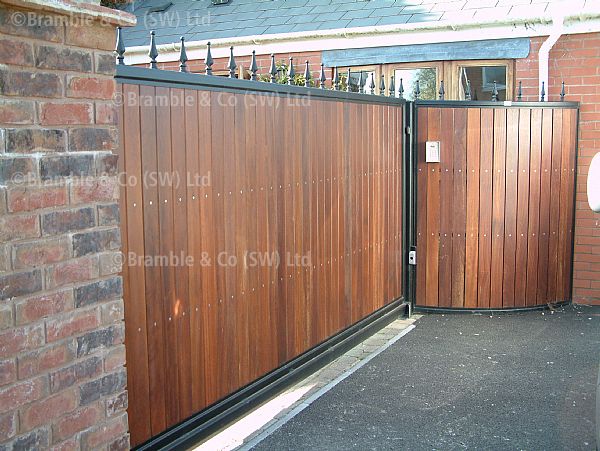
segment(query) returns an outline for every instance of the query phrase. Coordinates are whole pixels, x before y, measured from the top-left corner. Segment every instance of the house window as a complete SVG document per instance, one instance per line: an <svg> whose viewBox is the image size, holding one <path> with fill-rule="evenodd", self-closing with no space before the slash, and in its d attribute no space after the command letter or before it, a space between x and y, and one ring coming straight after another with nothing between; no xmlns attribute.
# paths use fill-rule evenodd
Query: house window
<svg viewBox="0 0 600 451"><path fill-rule="evenodd" d="M459 65L457 70L458 82L458 99L464 100L467 87L467 81L470 82L471 96L473 100L491 100L495 81L498 92L498 100L503 101L509 99L511 96L506 94L512 92L512 84L509 76L510 72L508 64L496 65L489 65L486 63L476 65L472 64L468 65Z"/></svg>
<svg viewBox="0 0 600 451"><path fill-rule="evenodd" d="M362 87L365 93L370 93L370 88L372 77L376 87L376 92L378 92L380 71L380 66L361 66L357 67L351 67L350 82L350 92L359 92L359 83L361 71L363 82ZM340 69L340 76L345 80L348 72L348 67Z"/></svg>

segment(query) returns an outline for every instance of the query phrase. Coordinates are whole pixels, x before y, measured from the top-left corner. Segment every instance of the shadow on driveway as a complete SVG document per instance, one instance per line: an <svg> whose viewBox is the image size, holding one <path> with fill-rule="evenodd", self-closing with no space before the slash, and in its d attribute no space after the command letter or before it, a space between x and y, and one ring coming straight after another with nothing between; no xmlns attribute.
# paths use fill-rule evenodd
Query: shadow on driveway
<svg viewBox="0 0 600 451"><path fill-rule="evenodd" d="M595 394L600 356L600 307L570 306L554 311L494 315L464 314L427 314L416 322L416 329L323 396L254 448L258 450L305 450L386 449L403 450L426 449L493 449L564 450L595 449Z"/></svg>

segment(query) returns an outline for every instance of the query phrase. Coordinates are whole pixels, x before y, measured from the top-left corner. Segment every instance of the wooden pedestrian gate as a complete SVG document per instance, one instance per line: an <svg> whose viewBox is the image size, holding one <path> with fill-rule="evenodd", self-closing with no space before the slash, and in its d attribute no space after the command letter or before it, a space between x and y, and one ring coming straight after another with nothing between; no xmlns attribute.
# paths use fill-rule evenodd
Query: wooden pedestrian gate
<svg viewBox="0 0 600 451"><path fill-rule="evenodd" d="M418 257L416 276L416 306L432 308L503 309L531 307L571 300L575 179L578 109L575 103L515 103L510 106L498 103L419 102L417 106L417 158L416 179L417 189L416 246ZM440 142L440 163L426 162L426 146L428 141Z"/></svg>

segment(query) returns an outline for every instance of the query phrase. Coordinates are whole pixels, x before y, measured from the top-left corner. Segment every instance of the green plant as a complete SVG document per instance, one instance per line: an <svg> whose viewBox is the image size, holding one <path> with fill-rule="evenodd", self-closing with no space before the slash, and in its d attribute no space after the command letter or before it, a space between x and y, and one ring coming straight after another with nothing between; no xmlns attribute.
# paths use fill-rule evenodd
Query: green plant
<svg viewBox="0 0 600 451"><path fill-rule="evenodd" d="M279 84L288 84L289 77L288 74L289 69L289 65L283 61L279 61L281 62L276 62L276 67L277 73L275 76L275 82ZM293 78L292 85L301 86L305 86L305 78L303 72L302 74L296 73ZM258 81L267 82L271 82L271 75L268 73L264 74L261 74L257 76ZM316 86L314 78L309 81L310 86L312 87Z"/></svg>

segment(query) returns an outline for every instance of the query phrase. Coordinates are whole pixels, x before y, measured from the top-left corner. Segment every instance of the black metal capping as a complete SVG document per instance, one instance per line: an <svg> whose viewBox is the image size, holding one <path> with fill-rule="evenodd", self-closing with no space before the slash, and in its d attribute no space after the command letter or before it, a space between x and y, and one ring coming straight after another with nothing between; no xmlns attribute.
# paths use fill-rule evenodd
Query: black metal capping
<svg viewBox="0 0 600 451"><path fill-rule="evenodd" d="M386 95L385 76L382 74L380 79L379 92L380 90L379 95L384 96Z"/></svg>
<svg viewBox="0 0 600 451"><path fill-rule="evenodd" d="M522 99L522 81L519 81L519 84L517 94L517 101L521 101Z"/></svg>
<svg viewBox="0 0 600 451"><path fill-rule="evenodd" d="M404 93L403 78L400 78L399 91L399 98L402 99L404 98Z"/></svg>
<svg viewBox="0 0 600 451"><path fill-rule="evenodd" d="M542 83L540 95L540 101L543 102L545 101L545 94L546 96L545 87L545 83L543 80Z"/></svg>
<svg viewBox="0 0 600 451"><path fill-rule="evenodd" d="M440 83L439 96L439 100L445 100L445 93L444 82L443 79Z"/></svg>
<svg viewBox="0 0 600 451"><path fill-rule="evenodd" d="M470 101L472 100L471 87L470 80L467 80L465 91L465 100Z"/></svg>
<svg viewBox="0 0 600 451"><path fill-rule="evenodd" d="M294 83L295 74L293 62L293 58L291 57L289 57L288 77L287 85L293 85Z"/></svg>
<svg viewBox="0 0 600 451"><path fill-rule="evenodd" d="M376 86L374 79L374 73L371 73L371 80L369 86L370 90L370 94L373 95L375 94L375 90Z"/></svg>
<svg viewBox="0 0 600 451"><path fill-rule="evenodd" d="M256 59L256 51L254 50L253 49L252 54L251 64L249 68L250 72L250 79L253 81L257 81L257 75L258 67Z"/></svg>
<svg viewBox="0 0 600 451"><path fill-rule="evenodd" d="M351 78L351 70L352 69L348 68L347 75L347 83L346 90L347 92L351 92L351 86L350 82Z"/></svg>
<svg viewBox="0 0 600 451"><path fill-rule="evenodd" d="M332 86L333 90L339 90L340 86L340 79L338 69L336 66L334 69L334 73L332 81Z"/></svg>
<svg viewBox="0 0 600 451"><path fill-rule="evenodd" d="M235 78L235 71L237 67L236 63L235 62L233 51L233 46L231 46L230 49L230 55L227 67L229 70L229 78Z"/></svg>
<svg viewBox="0 0 600 451"><path fill-rule="evenodd" d="M320 70L319 85L320 89L325 89L326 75L325 77L324 65L322 62L320 65Z"/></svg>
<svg viewBox="0 0 600 451"><path fill-rule="evenodd" d="M391 75L390 80L389 91L389 95L390 97L394 97L395 95L395 76L393 75Z"/></svg>
<svg viewBox="0 0 600 451"><path fill-rule="evenodd" d="M499 93L497 87L497 82L495 81L494 80L493 85L492 98L490 99L494 102L495 102L499 100Z"/></svg>
<svg viewBox="0 0 600 451"><path fill-rule="evenodd" d="M560 100L561 102L564 101L565 97L565 83L564 80L561 84Z"/></svg>
<svg viewBox="0 0 600 451"><path fill-rule="evenodd" d="M362 69L359 73L358 88L358 92L363 93L364 93L364 86L365 82L364 77Z"/></svg>
<svg viewBox="0 0 600 451"><path fill-rule="evenodd" d="M311 73L310 74L309 62L307 59L305 62L305 70L304 74L305 80L305 87L310 87Z"/></svg>
<svg viewBox="0 0 600 451"><path fill-rule="evenodd" d="M119 27L117 27L117 35L115 51L117 54L117 64L122 65L124 65L124 54L126 50L122 34L122 29L119 25Z"/></svg>
<svg viewBox="0 0 600 451"><path fill-rule="evenodd" d="M150 34L150 47L148 55L150 58L150 68L154 69L158 69L157 64L156 58L158 57L158 51L155 42L155 31L151 31Z"/></svg>
<svg viewBox="0 0 600 451"><path fill-rule="evenodd" d="M269 72L270 76L270 80L271 84L276 82L277 70L275 59L275 55L271 54L270 56L271 60Z"/></svg>
<svg viewBox="0 0 600 451"><path fill-rule="evenodd" d="M205 74L208 75L212 75L212 66L214 62L211 52L211 45L210 40L207 44L207 53L205 59L205 67L206 65Z"/></svg>
<svg viewBox="0 0 600 451"><path fill-rule="evenodd" d="M187 66L186 62L187 63L188 59L185 47L185 40L184 36L181 36L180 41L181 39L181 45L179 61L180 61L179 70L181 72L188 72Z"/></svg>
<svg viewBox="0 0 600 451"><path fill-rule="evenodd" d="M415 100L419 100L420 95L421 91L420 90L420 83L418 79L417 78L415 85L414 96Z"/></svg>

